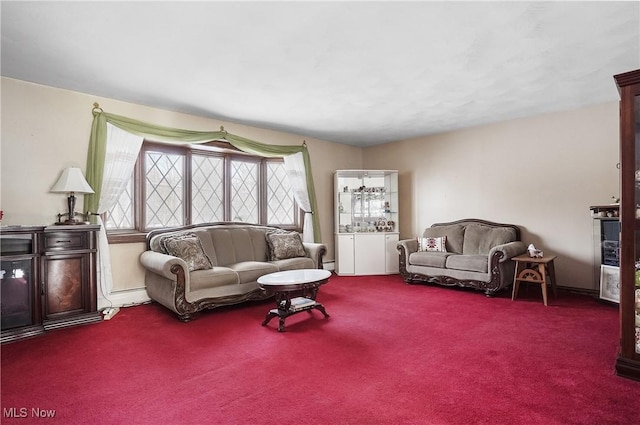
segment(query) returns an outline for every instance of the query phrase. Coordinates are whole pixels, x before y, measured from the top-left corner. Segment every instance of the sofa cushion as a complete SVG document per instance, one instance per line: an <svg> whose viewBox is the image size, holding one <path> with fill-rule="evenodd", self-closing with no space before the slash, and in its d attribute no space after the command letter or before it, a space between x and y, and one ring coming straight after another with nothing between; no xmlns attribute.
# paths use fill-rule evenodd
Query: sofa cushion
<svg viewBox="0 0 640 425"><path fill-rule="evenodd" d="M256 282L258 278L266 274L273 273L279 271L277 266L274 264L266 262L246 261L233 264L226 266L238 274L240 283L241 284Z"/></svg>
<svg viewBox="0 0 640 425"><path fill-rule="evenodd" d="M200 240L203 249L205 253L211 262L213 266L218 266L216 251L212 240L211 235L207 228L202 229L194 229L193 232Z"/></svg>
<svg viewBox="0 0 640 425"><path fill-rule="evenodd" d="M270 261L271 263L277 266L280 271L302 269L314 269L315 265L312 259L307 257L296 257L287 259Z"/></svg>
<svg viewBox="0 0 640 425"><path fill-rule="evenodd" d="M211 227L208 230L213 246L217 247L216 251L217 265L222 266L226 266L240 262L247 261L267 261L265 236L263 228L255 228L247 226Z"/></svg>
<svg viewBox="0 0 640 425"><path fill-rule="evenodd" d="M447 252L446 247L446 243L447 237L443 236L439 237L418 238L418 250L428 252Z"/></svg>
<svg viewBox="0 0 640 425"><path fill-rule="evenodd" d="M446 258L452 254L444 252L415 252L410 254L409 259L409 264L414 265L422 266L437 267L444 268L446 264Z"/></svg>
<svg viewBox="0 0 640 425"><path fill-rule="evenodd" d="M214 266L213 268L205 270L198 270L190 273L190 286L189 291L193 291L212 288L239 284L239 276L234 270L224 267L220 267Z"/></svg>
<svg viewBox="0 0 640 425"><path fill-rule="evenodd" d="M466 226L464 237L464 241L462 253L474 255L477 254L483 254L487 255L494 246L500 245L517 240L514 228L500 227L493 227L475 223L471 223Z"/></svg>
<svg viewBox="0 0 640 425"><path fill-rule="evenodd" d="M306 257L306 253L299 233L295 232L287 232L271 231L266 233L266 239L270 249L271 256L271 260L280 260L299 257Z"/></svg>
<svg viewBox="0 0 640 425"><path fill-rule="evenodd" d="M189 271L206 269L210 269L213 265L210 259L208 258L203 249L199 238L195 235L165 238L164 245L168 254L177 257L182 258L187 264Z"/></svg>
<svg viewBox="0 0 640 425"><path fill-rule="evenodd" d="M457 255L451 255L446 258L446 268L451 269L468 271L483 272L488 272L488 255Z"/></svg>
<svg viewBox="0 0 640 425"><path fill-rule="evenodd" d="M465 226L458 224L451 225L446 225L427 228L423 233L423 237L440 237L447 236L446 245L447 252L462 253L463 247L463 241L465 230Z"/></svg>

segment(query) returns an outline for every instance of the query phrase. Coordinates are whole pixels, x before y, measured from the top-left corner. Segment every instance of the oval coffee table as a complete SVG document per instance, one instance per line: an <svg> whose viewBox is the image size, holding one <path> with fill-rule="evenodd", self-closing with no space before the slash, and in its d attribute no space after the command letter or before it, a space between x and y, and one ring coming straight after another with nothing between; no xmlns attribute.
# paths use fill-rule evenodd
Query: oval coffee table
<svg viewBox="0 0 640 425"><path fill-rule="evenodd" d="M320 286L328 282L331 272L327 270L319 269L301 269L299 270L290 270L271 273L258 278L257 282L263 290L270 294L274 294L276 301L276 308L270 310L267 314L261 326L266 326L273 317L279 317L279 321L278 332L284 332L285 319L290 316L306 310L310 313L312 309L318 309L325 317L329 317L323 305L315 301L316 295Z"/></svg>

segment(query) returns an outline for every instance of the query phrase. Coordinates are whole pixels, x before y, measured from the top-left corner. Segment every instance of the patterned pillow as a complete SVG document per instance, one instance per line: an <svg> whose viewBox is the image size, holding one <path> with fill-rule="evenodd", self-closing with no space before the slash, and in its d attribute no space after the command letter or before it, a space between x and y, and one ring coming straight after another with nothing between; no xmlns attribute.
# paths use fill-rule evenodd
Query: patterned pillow
<svg viewBox="0 0 640 425"><path fill-rule="evenodd" d="M161 253L172 255L167 251L166 241L168 240L185 238L186 237L192 237L197 236L192 232L181 232L177 233L171 233L164 235L160 235L157 242Z"/></svg>
<svg viewBox="0 0 640 425"><path fill-rule="evenodd" d="M181 258L187 263L189 271L207 269L211 269L213 266L211 261L206 254L198 237L194 235L183 235L175 238L167 238L164 240L164 244L167 254Z"/></svg>
<svg viewBox="0 0 640 425"><path fill-rule="evenodd" d="M418 251L435 252L447 252L446 247L446 235L441 237L434 237L418 238Z"/></svg>
<svg viewBox="0 0 640 425"><path fill-rule="evenodd" d="M305 257L306 253L299 233L295 232L271 231L265 234L270 252L270 260L279 260L298 257Z"/></svg>

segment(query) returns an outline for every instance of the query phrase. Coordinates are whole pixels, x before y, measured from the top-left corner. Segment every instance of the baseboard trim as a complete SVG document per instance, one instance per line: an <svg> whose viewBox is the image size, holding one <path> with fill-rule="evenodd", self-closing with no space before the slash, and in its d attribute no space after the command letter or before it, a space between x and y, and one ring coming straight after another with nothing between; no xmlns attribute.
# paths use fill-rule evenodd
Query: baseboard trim
<svg viewBox="0 0 640 425"><path fill-rule="evenodd" d="M596 298L599 298L599 294L597 290L591 289L562 286L558 285L557 288L559 290L585 295L592 296Z"/></svg>
<svg viewBox="0 0 640 425"><path fill-rule="evenodd" d="M43 326L45 331L73 326L99 322L102 321L101 315L97 312L88 313L79 315L68 318L62 318L50 320L43 320Z"/></svg>
<svg viewBox="0 0 640 425"><path fill-rule="evenodd" d="M99 299L98 306L98 310L110 307L125 307L135 305L144 304L150 302L151 300L145 288L127 290L110 292L109 296L109 300Z"/></svg>

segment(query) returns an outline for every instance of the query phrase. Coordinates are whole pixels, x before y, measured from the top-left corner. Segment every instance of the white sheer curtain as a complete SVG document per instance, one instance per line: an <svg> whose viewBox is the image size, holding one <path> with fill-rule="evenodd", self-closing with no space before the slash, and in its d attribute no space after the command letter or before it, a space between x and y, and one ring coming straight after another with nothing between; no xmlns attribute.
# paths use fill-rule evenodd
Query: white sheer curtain
<svg viewBox="0 0 640 425"><path fill-rule="evenodd" d="M299 206L304 210L303 237L303 242L314 242L314 233L312 215L313 213L307 187L306 175L303 154L301 152L290 155L284 157L284 164L287 175L289 179L295 199Z"/></svg>
<svg viewBox="0 0 640 425"><path fill-rule="evenodd" d="M104 171L102 181L102 190L97 213L101 214L111 209L116 203L130 181L137 158L144 138L133 134L107 123L107 138ZM108 307L112 304L109 298L113 285L110 254L106 230L99 216L98 218L101 227L98 237L98 279L100 286L98 297L98 308Z"/></svg>

